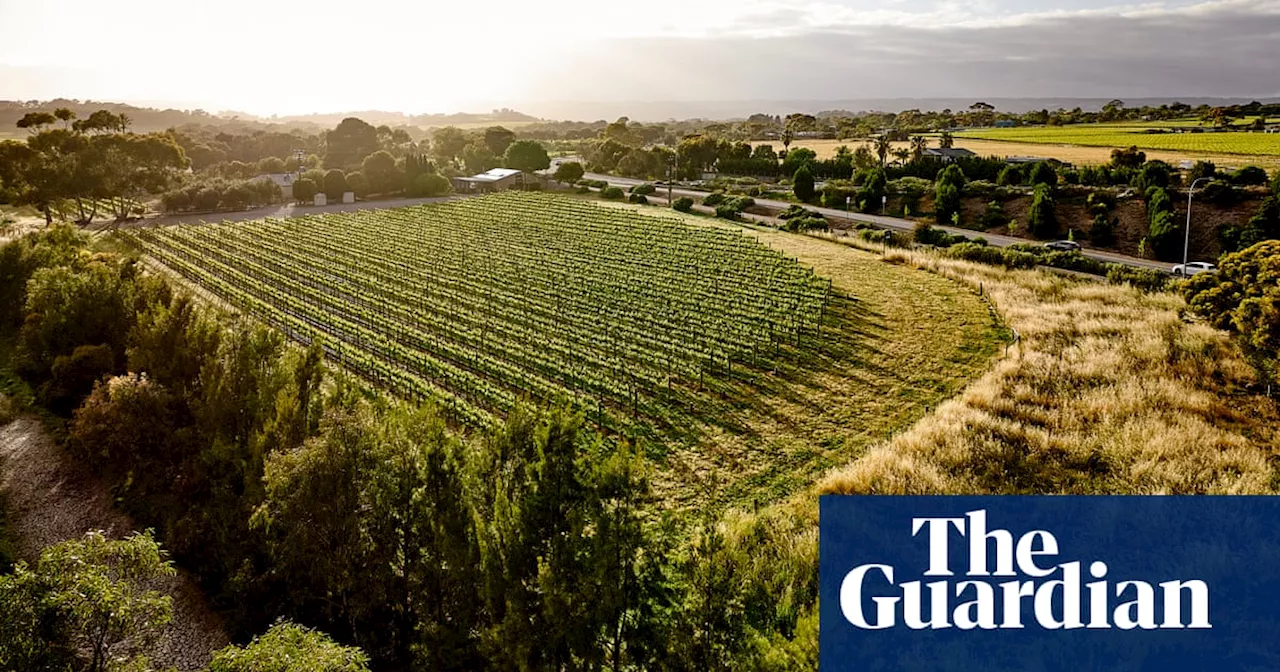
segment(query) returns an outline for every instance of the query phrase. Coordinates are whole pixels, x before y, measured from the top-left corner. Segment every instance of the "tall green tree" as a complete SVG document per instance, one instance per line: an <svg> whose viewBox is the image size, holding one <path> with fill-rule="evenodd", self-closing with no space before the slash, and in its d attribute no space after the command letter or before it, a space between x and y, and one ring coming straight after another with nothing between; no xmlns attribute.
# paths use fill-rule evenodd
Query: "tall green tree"
<svg viewBox="0 0 1280 672"><path fill-rule="evenodd" d="M483 137L484 144L492 155L497 156L504 156L508 147L516 140L516 134L512 131L501 126L494 126L485 129Z"/></svg>
<svg viewBox="0 0 1280 672"><path fill-rule="evenodd" d="M793 176L793 192L796 198L802 202L806 203L811 201L815 194L815 184L813 176L809 169L808 165L801 165L795 172Z"/></svg>
<svg viewBox="0 0 1280 672"><path fill-rule="evenodd" d="M1041 183L1034 187L1032 200L1028 214L1028 231L1032 236L1042 239L1055 238L1059 233L1059 226L1057 218L1055 205L1050 187L1046 184Z"/></svg>
<svg viewBox="0 0 1280 672"><path fill-rule="evenodd" d="M353 117L344 118L333 130L325 133L325 145L324 166L328 168L343 169L357 165L366 157L379 150L379 143L377 129L363 120Z"/></svg>

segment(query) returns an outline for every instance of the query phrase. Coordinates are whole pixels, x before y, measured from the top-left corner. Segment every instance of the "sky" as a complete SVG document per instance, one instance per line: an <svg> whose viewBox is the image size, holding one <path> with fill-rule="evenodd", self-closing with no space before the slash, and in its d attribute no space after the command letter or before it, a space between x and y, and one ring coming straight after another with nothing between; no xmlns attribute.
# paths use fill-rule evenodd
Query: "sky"
<svg viewBox="0 0 1280 672"><path fill-rule="evenodd" d="M267 0L0 0L0 99L78 98L280 115L374 109L420 113L535 107L553 101L658 101L825 100L920 97L1280 97L1280 0L1184 0L1131 4L1102 0L753 0L503 0L395 2L384 0L290 3Z"/></svg>

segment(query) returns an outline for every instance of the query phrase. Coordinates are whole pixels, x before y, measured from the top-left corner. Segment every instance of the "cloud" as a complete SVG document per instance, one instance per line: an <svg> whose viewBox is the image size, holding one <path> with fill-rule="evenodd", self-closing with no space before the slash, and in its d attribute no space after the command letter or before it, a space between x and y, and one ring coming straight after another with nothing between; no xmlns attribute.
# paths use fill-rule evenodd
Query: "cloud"
<svg viewBox="0 0 1280 672"><path fill-rule="evenodd" d="M600 42L556 66L573 72L573 77L538 78L528 93L542 100L652 100L835 99L913 97L1073 97L1266 96L1279 94L1280 2L1269 0L1227 0L1178 8L1130 7L1101 10L1055 11L976 21L961 25L876 25L848 24L762 37L746 34L699 39L654 37Z"/></svg>

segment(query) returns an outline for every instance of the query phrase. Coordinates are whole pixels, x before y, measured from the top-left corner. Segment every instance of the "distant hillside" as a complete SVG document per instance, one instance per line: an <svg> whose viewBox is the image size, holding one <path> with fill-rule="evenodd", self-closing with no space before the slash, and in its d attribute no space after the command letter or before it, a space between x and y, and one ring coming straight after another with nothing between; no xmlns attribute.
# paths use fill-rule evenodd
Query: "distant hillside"
<svg viewBox="0 0 1280 672"><path fill-rule="evenodd" d="M140 132L158 131L190 124L234 127L237 132L256 130L289 131L296 129L312 132L335 127L344 117L357 117L373 125L433 127L437 126L538 121L535 117L510 109L495 109L487 113L465 113L409 115L401 113L380 111L358 111L278 117L260 117L246 113L230 112L211 113L204 110L159 109L112 102L64 99L46 101L0 101L0 134L14 132L16 122L27 113L38 111L51 112L58 108L68 108L82 118L100 109L127 114L132 120L132 130Z"/></svg>

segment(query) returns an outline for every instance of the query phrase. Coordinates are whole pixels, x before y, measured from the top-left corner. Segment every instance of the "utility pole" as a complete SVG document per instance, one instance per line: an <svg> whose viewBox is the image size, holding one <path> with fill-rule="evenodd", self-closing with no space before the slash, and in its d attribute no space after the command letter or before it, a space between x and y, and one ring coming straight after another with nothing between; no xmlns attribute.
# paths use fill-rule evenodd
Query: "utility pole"
<svg viewBox="0 0 1280 672"><path fill-rule="evenodd" d="M670 208L674 208L673 191L673 185L674 181L678 175L679 164L678 163L678 151L673 151L674 169L669 176L668 183L668 202Z"/></svg>
<svg viewBox="0 0 1280 672"><path fill-rule="evenodd" d="M1196 185L1203 181L1207 181L1212 178L1207 177L1202 177L1193 181L1188 190L1188 197L1187 218L1184 245L1184 252L1182 266L1182 272L1185 276L1187 272L1186 266L1188 262L1189 248L1189 239L1191 224L1191 220L1192 200Z"/></svg>

